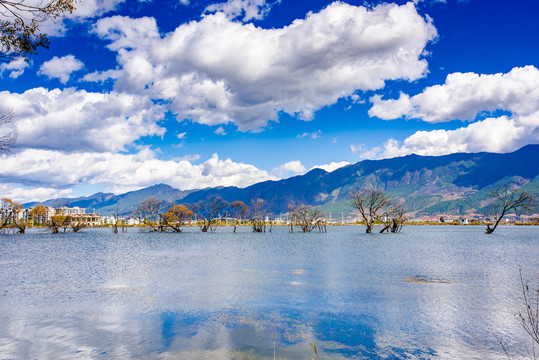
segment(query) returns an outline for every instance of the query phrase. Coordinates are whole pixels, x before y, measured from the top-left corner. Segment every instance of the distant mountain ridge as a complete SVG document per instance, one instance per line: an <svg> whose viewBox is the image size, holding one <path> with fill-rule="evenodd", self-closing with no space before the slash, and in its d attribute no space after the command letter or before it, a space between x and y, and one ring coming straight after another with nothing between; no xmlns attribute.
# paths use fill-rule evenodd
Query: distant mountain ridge
<svg viewBox="0 0 539 360"><path fill-rule="evenodd" d="M244 188L232 187L218 187L199 190L181 191L164 184L157 185L120 195L98 193L91 196L74 199L59 199L49 200L43 203L50 206L64 202L69 205L93 209L102 214L110 214L118 203L122 214L130 214L145 197L156 196L170 204L182 203L186 204L198 202L211 194L218 194L228 201L240 200L248 204L252 199L261 198L265 200L273 214L286 213L289 203L304 204L319 206L326 212L335 214L348 213L350 209L347 204L347 194L351 189L371 186L386 191L393 197L402 201L411 213L422 214L455 213L453 214L481 213L488 204L488 192L494 187L504 183L511 182L539 196L539 145L528 145L514 152L505 154L489 153L459 153L442 156L425 156L413 155L381 160L366 160L328 172L317 168L303 175L275 181L265 181Z"/></svg>
<svg viewBox="0 0 539 360"><path fill-rule="evenodd" d="M120 213L124 214L128 214L136 210L141 201L150 196L155 196L168 203L172 204L182 199L188 194L195 190L182 191L174 188L166 184L159 184L138 190L125 193L120 195L116 195L111 193L104 193L100 192L87 197L71 198L61 198L48 200L44 202L35 202L24 204L25 207L41 204L47 206L68 206L72 207L76 206L87 209L87 213L95 211L103 215L108 215L113 213L116 209L116 204L118 204Z"/></svg>

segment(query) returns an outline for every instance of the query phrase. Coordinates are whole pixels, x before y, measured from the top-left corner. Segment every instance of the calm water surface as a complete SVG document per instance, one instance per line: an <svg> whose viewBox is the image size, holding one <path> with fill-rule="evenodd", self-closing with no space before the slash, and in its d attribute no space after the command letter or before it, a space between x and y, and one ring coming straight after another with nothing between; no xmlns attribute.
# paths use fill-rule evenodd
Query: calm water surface
<svg viewBox="0 0 539 360"><path fill-rule="evenodd" d="M234 234L231 228L220 228L214 233L203 234L197 228L188 228L181 234L140 233L135 228L126 234L112 234L110 229L85 229L83 233L53 235L38 230L25 235L0 235L0 359L275 359L308 359L312 358L311 341L318 347L322 359L506 359L494 333L501 338L514 359L524 358L529 342L514 316L523 306L518 270L521 266L525 278L535 285L539 282L539 227L501 227L493 235L485 235L483 227L432 226L405 227L400 234L363 234L364 227L330 227L327 234L288 233L286 228L276 228L272 233L256 234L244 227Z"/></svg>

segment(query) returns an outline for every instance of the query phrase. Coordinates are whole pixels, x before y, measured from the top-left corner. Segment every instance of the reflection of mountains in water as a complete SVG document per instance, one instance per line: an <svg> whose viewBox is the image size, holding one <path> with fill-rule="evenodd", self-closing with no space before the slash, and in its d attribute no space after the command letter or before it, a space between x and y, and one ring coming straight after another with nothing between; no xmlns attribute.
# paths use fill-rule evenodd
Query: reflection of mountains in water
<svg viewBox="0 0 539 360"><path fill-rule="evenodd" d="M535 194L539 194L539 145L528 145L517 151L506 154L484 153L460 153L437 157L412 155L396 158L380 160L367 160L343 167L329 173L321 169L315 169L304 175L276 181L265 181L245 188L229 187L222 187L199 190L180 191L168 185L161 184L120 195L98 193L88 197L49 200L43 204L50 206L67 205L94 209L101 214L111 214L115 209L118 202L121 214L127 215L134 211L142 200L150 196L155 196L171 205L178 203L188 204L197 202L212 194L218 194L228 201L240 200L249 205L252 199L263 198L273 214L286 213L291 202L322 207L325 212L340 218L341 213L348 214L351 210L347 202L347 195L351 188L374 187L386 191L393 197L405 203L407 210L419 214L447 214L483 213L488 203L488 192L495 186L509 182ZM29 207L37 203L24 204Z"/></svg>

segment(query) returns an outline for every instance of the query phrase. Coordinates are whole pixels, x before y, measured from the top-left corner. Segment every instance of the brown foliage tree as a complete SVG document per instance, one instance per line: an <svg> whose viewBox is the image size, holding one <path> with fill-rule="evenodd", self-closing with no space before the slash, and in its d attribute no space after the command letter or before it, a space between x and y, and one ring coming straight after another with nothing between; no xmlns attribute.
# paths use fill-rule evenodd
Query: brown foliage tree
<svg viewBox="0 0 539 360"><path fill-rule="evenodd" d="M51 216L45 225L54 233L59 233L61 228L63 228L63 233L67 232L67 228L71 225L71 216L62 212L58 207L54 210L55 215Z"/></svg>
<svg viewBox="0 0 539 360"><path fill-rule="evenodd" d="M183 227L192 219L194 212L185 206L180 204L179 205L175 205L168 210L166 214L162 214L162 218L166 226L174 232L181 232Z"/></svg>
<svg viewBox="0 0 539 360"><path fill-rule="evenodd" d="M19 215L23 209L22 205L7 198L2 198L2 211L0 225L0 229L8 227L19 229L17 232L21 234L25 233L26 227L27 225L24 219L19 219Z"/></svg>
<svg viewBox="0 0 539 360"><path fill-rule="evenodd" d="M33 224L35 225L42 224L46 222L48 213L49 211L45 206L41 205L37 205L36 207L31 210L29 215L31 216Z"/></svg>

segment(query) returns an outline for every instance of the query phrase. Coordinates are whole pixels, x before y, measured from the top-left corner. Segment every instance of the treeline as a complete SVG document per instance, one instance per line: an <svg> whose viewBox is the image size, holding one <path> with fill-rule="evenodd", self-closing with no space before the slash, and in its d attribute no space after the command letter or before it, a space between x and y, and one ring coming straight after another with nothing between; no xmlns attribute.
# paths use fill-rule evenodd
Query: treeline
<svg viewBox="0 0 539 360"><path fill-rule="evenodd" d="M53 233L68 232L77 232L89 225L88 221L79 216L65 213L58 207L51 210L43 205L39 205L29 211L24 209L21 204L15 202L8 198L1 199L0 218L0 231L10 230L23 235L28 227L38 226L48 228Z"/></svg>
<svg viewBox="0 0 539 360"><path fill-rule="evenodd" d="M271 232L275 222L264 199L254 199L247 205L241 201L228 202L218 195L213 194L195 204L171 204L153 196L143 200L133 214L140 227L149 232L182 232L183 227L195 225L203 232L214 231L222 220L233 227L234 233L239 225L249 225L254 232ZM30 210L24 209L20 204L4 197L0 211L0 232L6 229L23 234L28 226L40 226L48 228L54 233L71 231L76 232L90 225L88 218L81 215L71 215L60 207L52 209L39 205ZM351 190L348 195L348 205L359 214L365 224L367 233L372 233L376 223L381 225L380 233L399 233L407 220L406 209L402 203L392 198L385 192L374 189ZM515 189L508 184L492 190L489 195L490 209L494 222L487 225L486 234L492 234L505 215L513 212L517 214L526 212L531 213L537 209L536 198L528 192ZM294 232L294 228L306 233L316 229L320 232L327 232L328 220L325 213L318 208L307 205L290 203L288 207L288 219L286 223L290 232ZM117 203L112 226L113 232L126 231L125 221L119 217L119 206Z"/></svg>
<svg viewBox="0 0 539 360"><path fill-rule="evenodd" d="M197 225L203 232L214 231L223 219L233 228L233 232L236 232L238 226L243 224L251 226L253 232L271 232L275 222L271 213L268 208L265 200L259 198L254 200L248 205L241 201L228 202L218 195L211 195L195 204L178 204L173 206L155 197L148 197L140 203L134 215L140 225L150 232L181 232L183 228L189 225ZM327 221L324 212L306 205L296 206L292 204L289 207L289 228L292 233L295 227L304 232L312 232L315 228L322 232L327 232L326 225Z"/></svg>

